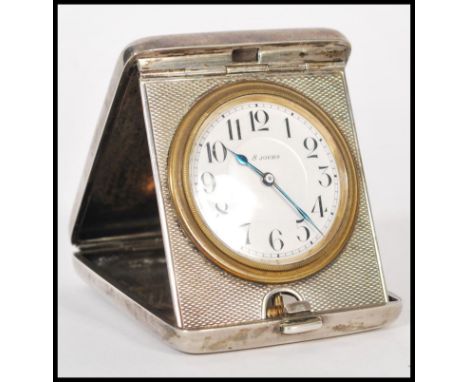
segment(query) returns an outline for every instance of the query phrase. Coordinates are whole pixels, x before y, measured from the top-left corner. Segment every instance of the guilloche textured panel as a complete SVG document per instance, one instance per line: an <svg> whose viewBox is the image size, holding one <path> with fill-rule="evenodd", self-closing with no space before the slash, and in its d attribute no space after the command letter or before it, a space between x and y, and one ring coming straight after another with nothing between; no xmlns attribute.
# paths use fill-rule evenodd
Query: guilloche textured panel
<svg viewBox="0 0 468 382"><path fill-rule="evenodd" d="M144 79L155 145L158 168L172 256L181 318L184 328L209 327L245 323L262 319L262 302L265 295L272 290L284 286L296 290L317 312L338 309L345 309L386 303L387 299L372 227L365 187L347 93L344 74L340 71L305 74L282 75L267 73L237 76L226 76L203 78L161 79ZM192 243L180 230L167 185L167 156L172 137L182 118L201 95L227 83L240 80L265 80L288 86L308 97L317 104L334 120L347 140L358 168L360 195L358 215L354 231L344 250L335 261L317 273L303 280L281 285L262 284L246 281L231 275L212 263L194 248Z"/></svg>

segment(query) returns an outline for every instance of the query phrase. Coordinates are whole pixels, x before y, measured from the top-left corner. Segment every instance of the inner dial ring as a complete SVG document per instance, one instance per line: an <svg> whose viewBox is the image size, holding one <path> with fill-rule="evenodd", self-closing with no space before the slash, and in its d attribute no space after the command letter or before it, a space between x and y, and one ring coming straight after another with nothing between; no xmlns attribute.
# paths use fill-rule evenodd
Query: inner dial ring
<svg viewBox="0 0 468 382"><path fill-rule="evenodd" d="M301 279L323 268L337 256L351 233L357 209L357 179L353 161L347 144L333 121L312 102L289 88L264 82L255 81L230 84L213 91L198 101L185 116L174 135L169 154L168 181L175 208L184 230L203 254L230 273L248 280L271 283L278 283Z"/></svg>

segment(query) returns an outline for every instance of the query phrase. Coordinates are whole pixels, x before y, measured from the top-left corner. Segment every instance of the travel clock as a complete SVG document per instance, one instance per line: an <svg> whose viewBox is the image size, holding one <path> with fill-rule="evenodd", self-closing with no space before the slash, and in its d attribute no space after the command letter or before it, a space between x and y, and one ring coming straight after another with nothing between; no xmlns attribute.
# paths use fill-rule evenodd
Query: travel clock
<svg viewBox="0 0 468 382"><path fill-rule="evenodd" d="M351 46L337 31L321 29L250 31L155 37L141 40L126 48L119 59L86 168L72 220L72 242L79 247L73 262L81 275L178 349L195 354L266 346L341 335L378 328L396 319L401 309L400 299L386 292L344 72Z"/></svg>

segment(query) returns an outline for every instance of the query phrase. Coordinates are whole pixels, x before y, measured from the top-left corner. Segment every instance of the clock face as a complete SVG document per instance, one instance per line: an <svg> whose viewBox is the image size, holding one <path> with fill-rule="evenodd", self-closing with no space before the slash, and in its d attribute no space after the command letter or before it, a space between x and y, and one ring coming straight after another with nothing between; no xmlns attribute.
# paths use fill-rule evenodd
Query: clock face
<svg viewBox="0 0 468 382"><path fill-rule="evenodd" d="M213 261L235 275L256 281L281 282L302 278L324 267L337 255L350 233L357 201L355 175L351 157L344 140L335 126L316 106L290 90L274 85L253 82L230 85L203 98L187 115L175 135L169 158L169 182L175 206L183 226L196 246Z"/></svg>
<svg viewBox="0 0 468 382"><path fill-rule="evenodd" d="M312 120L282 104L282 99L273 99L268 102L262 101L264 97L246 96L222 107L214 112L211 118L201 128L191 150L189 173L191 190L197 208L204 222L225 245L240 256L255 262L276 265L293 263L321 242L334 222L339 205L340 185L336 161L331 148Z"/></svg>

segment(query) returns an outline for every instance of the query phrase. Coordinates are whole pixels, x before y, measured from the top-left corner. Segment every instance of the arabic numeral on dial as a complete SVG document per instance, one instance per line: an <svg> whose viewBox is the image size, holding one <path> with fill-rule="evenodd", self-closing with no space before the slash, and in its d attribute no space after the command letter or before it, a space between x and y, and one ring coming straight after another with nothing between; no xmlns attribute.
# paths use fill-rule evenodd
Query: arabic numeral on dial
<svg viewBox="0 0 468 382"><path fill-rule="evenodd" d="M287 137L290 138L291 138L291 133L290 129L289 120L288 118L285 118L285 122Z"/></svg>
<svg viewBox="0 0 468 382"><path fill-rule="evenodd" d="M303 225L302 225L298 228L300 229L304 230L303 231L302 235L298 235L296 236L299 241L304 242L310 239L310 232L309 228ZM298 220L296 220L296 223L299 224L304 222L304 218Z"/></svg>
<svg viewBox="0 0 468 382"><path fill-rule="evenodd" d="M246 231L246 238L245 243L246 245L250 245L251 244L250 239L250 227L251 223L246 223L241 225L240 226L240 227L245 229Z"/></svg>
<svg viewBox="0 0 468 382"><path fill-rule="evenodd" d="M324 218L324 213L328 212L328 208L324 208L321 195L319 195L311 211L313 213L319 213L320 217Z"/></svg>
<svg viewBox="0 0 468 382"><path fill-rule="evenodd" d="M331 185L332 181L332 177L326 171L328 168L328 166L318 166L319 170L322 170L321 177L322 175L322 179L319 179L319 184L324 187L328 187ZM323 177L324 175L325 177L325 178Z"/></svg>
<svg viewBox="0 0 468 382"><path fill-rule="evenodd" d="M280 251L284 248L284 243L281 239L282 233L279 229L275 229L270 233L269 237L269 241L270 245L274 251Z"/></svg>
<svg viewBox="0 0 468 382"><path fill-rule="evenodd" d="M212 145L208 142L206 144L208 160L209 163L213 163L213 159L217 162L224 162L227 156L227 150L223 143L219 141L215 141Z"/></svg>
<svg viewBox="0 0 468 382"><path fill-rule="evenodd" d="M206 193L213 193L216 187L216 181L214 175L209 172L204 172L201 176L200 178L203 185L203 188Z"/></svg>
<svg viewBox="0 0 468 382"><path fill-rule="evenodd" d="M267 124L269 120L269 116L267 112L263 110L259 110L254 112L252 111L249 112L251 124L252 132L259 131L268 131L269 129L270 128L265 125Z"/></svg>
<svg viewBox="0 0 468 382"><path fill-rule="evenodd" d="M228 128L229 138L231 141L234 140L233 125L231 120L229 119L227 122ZM240 124L239 119L236 119L235 122L235 128L236 126L235 132L237 133L236 135L238 140L240 140L242 139L241 134Z"/></svg>
<svg viewBox="0 0 468 382"><path fill-rule="evenodd" d="M216 210L222 214L228 214L228 204L226 203L216 203L215 206Z"/></svg>
<svg viewBox="0 0 468 382"><path fill-rule="evenodd" d="M307 158L318 158L318 155L314 153L318 147L318 143L316 139L312 137L308 137L304 140L303 144L307 151L308 149L309 153L307 156Z"/></svg>

